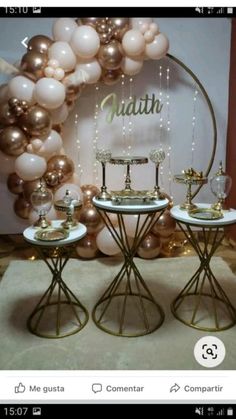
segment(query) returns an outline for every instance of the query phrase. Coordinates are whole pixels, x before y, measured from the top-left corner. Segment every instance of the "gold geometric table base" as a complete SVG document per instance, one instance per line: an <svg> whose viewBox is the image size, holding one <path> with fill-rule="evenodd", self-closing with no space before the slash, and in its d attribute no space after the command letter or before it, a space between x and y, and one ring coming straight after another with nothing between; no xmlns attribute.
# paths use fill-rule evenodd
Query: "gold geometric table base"
<svg viewBox="0 0 236 419"><path fill-rule="evenodd" d="M58 247L51 250L37 246L36 249L49 268L53 276L50 286L48 288L29 317L27 322L27 326L30 332L41 337L54 339L66 337L74 334L80 331L85 326L88 321L89 315L87 310L80 302L74 294L65 283L62 278L62 272L70 256L72 247Z"/></svg>
<svg viewBox="0 0 236 419"><path fill-rule="evenodd" d="M114 227L107 212L97 207L97 209L109 231L122 252L124 257L124 262L120 270L99 300L93 309L92 316L94 322L98 328L112 335L127 337L133 337L142 336L151 333L162 325L164 318L164 312L153 296L133 260L136 251L143 239L152 228L163 212L147 214L144 221L140 224L140 214L137 218L136 232L133 244L131 245L127 234L122 212L117 214L118 224L118 228Z"/></svg>
<svg viewBox="0 0 236 419"><path fill-rule="evenodd" d="M202 227L203 237L203 246L201 247L192 230L189 224L182 222L178 224L199 256L200 262L200 266L177 297L176 297L171 306L171 309L174 316L183 323L189 326L200 330L214 332L225 330L236 324L236 311L234 307L213 273L210 266L210 262L213 255L223 239L224 235L219 227ZM185 224L186 230L180 225ZM210 240L212 236L212 241Z"/></svg>

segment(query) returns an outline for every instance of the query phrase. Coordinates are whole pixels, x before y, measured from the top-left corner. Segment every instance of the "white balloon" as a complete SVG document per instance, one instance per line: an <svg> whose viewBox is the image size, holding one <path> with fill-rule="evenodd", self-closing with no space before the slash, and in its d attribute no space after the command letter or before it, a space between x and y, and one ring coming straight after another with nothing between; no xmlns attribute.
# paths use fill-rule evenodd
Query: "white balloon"
<svg viewBox="0 0 236 419"><path fill-rule="evenodd" d="M153 32L150 30L149 30L144 33L144 38L146 42L146 43L150 43L154 41L155 36Z"/></svg>
<svg viewBox="0 0 236 419"><path fill-rule="evenodd" d="M63 103L60 107L52 110L50 112L52 119L52 125L55 125L60 124L66 121L67 118L69 113L67 104L65 103Z"/></svg>
<svg viewBox="0 0 236 419"><path fill-rule="evenodd" d="M51 131L48 137L44 140L35 139L31 140L31 144L33 148L33 152L38 155L45 158L47 160L53 156L58 154L60 151L63 144L61 136L55 130L51 130ZM27 150L29 151L28 147Z"/></svg>
<svg viewBox="0 0 236 419"><path fill-rule="evenodd" d="M123 69L124 74L132 76L135 75L140 72L141 69L143 65L143 61L141 60L135 60L129 57L125 56L122 61L121 66L122 71Z"/></svg>
<svg viewBox="0 0 236 419"><path fill-rule="evenodd" d="M138 18L131 18L131 27L137 29L139 29L139 31L144 24L148 24L148 25L152 23L153 21L153 19L151 18L145 18L142 17Z"/></svg>
<svg viewBox="0 0 236 419"><path fill-rule="evenodd" d="M35 83L29 79L23 76L17 76L10 80L10 81L8 85L8 94L9 98L11 97L15 97L20 100L24 100L31 104L31 105L35 103L34 92L35 87Z"/></svg>
<svg viewBox="0 0 236 419"><path fill-rule="evenodd" d="M62 83L57 80L45 77L38 80L35 86L34 96L39 105L43 106L47 109L54 109L60 107L63 103L65 99L66 94L65 91L65 87Z"/></svg>
<svg viewBox="0 0 236 419"><path fill-rule="evenodd" d="M125 226L127 235L132 238L136 236L135 235L138 219L139 216L137 214L133 215L130 214L129 216L128 214L123 216ZM140 215L140 218L138 228L138 230L139 232L146 218L146 216L144 215Z"/></svg>
<svg viewBox="0 0 236 419"><path fill-rule="evenodd" d="M127 55L132 57L135 56L142 54L145 49L145 42L144 37L139 30L135 29L130 29L132 30L127 31L124 36L122 40L122 45L124 50Z"/></svg>
<svg viewBox="0 0 236 419"><path fill-rule="evenodd" d="M76 57L70 46L67 42L59 41L54 43L49 47L48 54L50 59L54 59L58 61L60 67L66 71L71 71L75 68L76 62Z"/></svg>
<svg viewBox="0 0 236 419"><path fill-rule="evenodd" d="M160 59L165 56L168 51L169 47L169 42L167 38L164 34L160 33L161 34L156 35L153 42L150 43L146 45L145 50L146 56L152 59Z"/></svg>
<svg viewBox="0 0 236 419"><path fill-rule="evenodd" d="M64 41L69 42L74 31L78 26L74 20L70 18L59 18L54 22L53 27L53 31L52 29L54 39L58 41Z"/></svg>
<svg viewBox="0 0 236 419"><path fill-rule="evenodd" d="M15 162L16 158L12 156L9 156L4 153L3 154L0 150L0 172L1 174L5 174L7 175L14 172L15 170Z"/></svg>
<svg viewBox="0 0 236 419"><path fill-rule="evenodd" d="M75 54L82 58L93 58L97 53L99 49L100 45L100 40L99 36L94 28L90 26L86 25L81 25L75 29L71 38L70 44Z"/></svg>
<svg viewBox="0 0 236 419"><path fill-rule="evenodd" d="M89 78L87 74L84 70L80 69L78 70L77 70L72 73L64 78L63 83L66 87L72 86L70 85L78 86L82 84L87 83Z"/></svg>
<svg viewBox="0 0 236 419"><path fill-rule="evenodd" d="M96 241L98 249L103 253L110 256L118 254L121 251L119 247L115 241L107 227L104 227L98 234L96 238ZM118 232L118 228L114 229Z"/></svg>
<svg viewBox="0 0 236 419"><path fill-rule="evenodd" d="M4 102L8 99L8 85L6 84L4 84L0 86L0 104Z"/></svg>
<svg viewBox="0 0 236 419"><path fill-rule="evenodd" d="M51 220L57 220L58 218L57 212L56 211L54 207L52 206L48 213L46 215L46 219ZM34 224L38 219L39 217L38 213L37 213L33 210L31 210L29 216L29 220L30 224Z"/></svg>
<svg viewBox="0 0 236 419"><path fill-rule="evenodd" d="M91 61L83 63L79 63L76 67L76 71L84 71L87 75L86 83L91 84L95 83L100 79L102 71L101 67L97 59L93 58Z"/></svg>
<svg viewBox="0 0 236 419"><path fill-rule="evenodd" d="M79 186L75 184L69 183L65 183L67 184L64 184L57 189L54 196L55 201L63 199L66 193L66 189L70 191L73 198L74 199L78 200L82 200L83 195L81 190Z"/></svg>
<svg viewBox="0 0 236 419"><path fill-rule="evenodd" d="M25 152L18 157L16 158L15 165L15 171L19 177L26 181L31 181L39 178L42 177L45 172L47 167L46 160L43 158L34 154L27 153Z"/></svg>

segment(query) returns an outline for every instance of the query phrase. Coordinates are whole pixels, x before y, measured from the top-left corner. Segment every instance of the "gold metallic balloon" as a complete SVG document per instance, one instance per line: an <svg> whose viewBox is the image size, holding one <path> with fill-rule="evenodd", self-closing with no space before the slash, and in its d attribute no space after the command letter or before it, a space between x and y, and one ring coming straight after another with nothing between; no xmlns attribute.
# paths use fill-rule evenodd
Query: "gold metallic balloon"
<svg viewBox="0 0 236 419"><path fill-rule="evenodd" d="M143 240L138 248L137 252L138 256L144 259L151 259L155 258L159 255L161 248L161 244L160 237L157 236L151 233L149 233Z"/></svg>
<svg viewBox="0 0 236 419"><path fill-rule="evenodd" d="M112 24L112 23L105 19L101 19L97 22L96 26L96 30L99 36L100 40L101 43L104 44L109 42L113 36L114 31L114 27Z"/></svg>
<svg viewBox="0 0 236 419"><path fill-rule="evenodd" d="M65 182L73 175L74 171L74 164L73 162L70 158L65 155L58 155L50 158L47 164L47 172L54 172L54 171L58 174L59 178L59 183Z"/></svg>
<svg viewBox="0 0 236 419"><path fill-rule="evenodd" d="M26 52L22 58L21 63L21 69L24 73L27 76L33 79L34 80L38 80L38 79L43 77L44 75L44 69L47 65L48 59L47 55L39 52L36 52L33 50Z"/></svg>
<svg viewBox="0 0 236 419"><path fill-rule="evenodd" d="M0 125L5 125L5 126L14 124L16 121L16 116L14 115L9 107L8 103L5 103L0 106Z"/></svg>
<svg viewBox="0 0 236 419"><path fill-rule="evenodd" d="M120 67L123 56L121 44L118 41L114 40L106 44L101 46L98 53L98 59L103 68L110 70L114 70L119 68Z"/></svg>
<svg viewBox="0 0 236 419"><path fill-rule="evenodd" d="M77 86L76 85L72 85L66 86L66 99L64 99L68 102L69 101L73 101L77 99L81 93L85 85L86 84L82 84Z"/></svg>
<svg viewBox="0 0 236 419"><path fill-rule="evenodd" d="M37 179L32 181L24 181L23 188L23 196L26 201L31 202L30 199L31 199L31 195L35 190L39 189L41 185L45 187L46 187L46 184L44 180L40 178Z"/></svg>
<svg viewBox="0 0 236 419"><path fill-rule="evenodd" d="M93 205L88 203L88 204L83 207L80 213L80 222L86 226L88 234L94 234L98 232L102 229L103 225L103 222L99 214L96 209Z"/></svg>
<svg viewBox="0 0 236 419"><path fill-rule="evenodd" d="M171 209L173 206L173 202L170 196L166 193L162 191L161 192L161 193L165 198L169 200L169 204L167 208L167 209Z"/></svg>
<svg viewBox="0 0 236 419"><path fill-rule="evenodd" d="M152 231L154 234L158 234L162 237L168 237L175 231L176 225L176 221L171 217L170 212L168 209L164 211L164 212L159 219L155 224L152 230Z"/></svg>
<svg viewBox="0 0 236 419"><path fill-rule="evenodd" d="M92 199L99 194L100 190L94 185L88 184L86 184L81 186L81 189L83 193L83 201L85 205L88 203L92 203Z"/></svg>
<svg viewBox="0 0 236 419"><path fill-rule="evenodd" d="M109 85L113 85L119 81L122 74L122 73L121 69L113 70L108 70L104 69L102 73L101 80L104 84Z"/></svg>
<svg viewBox="0 0 236 419"><path fill-rule="evenodd" d="M31 51L38 52L42 54L48 53L47 52L53 41L48 37L44 35L36 35L29 40L28 45L28 50Z"/></svg>
<svg viewBox="0 0 236 419"><path fill-rule="evenodd" d="M19 128L15 126L9 126L5 128L0 132L0 150L4 153L11 156L18 156L22 154L25 150L28 143L27 139L23 131Z"/></svg>
<svg viewBox="0 0 236 419"><path fill-rule="evenodd" d="M24 199L23 196L19 195L14 204L14 210L17 216L21 217L19 218L27 219L29 218L29 214L32 208L29 202Z"/></svg>
<svg viewBox="0 0 236 419"><path fill-rule="evenodd" d="M87 25L91 26L95 28L97 23L98 22L102 19L104 18L90 17L86 17L88 18L81 18L77 19L77 22L78 24L80 20L82 24L83 25Z"/></svg>
<svg viewBox="0 0 236 419"><path fill-rule="evenodd" d="M114 27L114 38L118 40L121 40L126 32L128 31L129 27L129 18L110 18L107 23L111 23Z"/></svg>
<svg viewBox="0 0 236 419"><path fill-rule="evenodd" d="M59 177L57 172L55 171L47 171L44 176L45 180L47 184L47 186L52 187L56 187L59 183Z"/></svg>
<svg viewBox="0 0 236 419"><path fill-rule="evenodd" d="M22 194L23 192L23 190L24 180L19 177L16 173L11 173L8 177L7 181L7 185L10 192L14 194Z"/></svg>
<svg viewBox="0 0 236 419"><path fill-rule="evenodd" d="M28 135L36 137L45 138L48 136L51 130L51 117L49 112L45 109L40 106L36 105L35 105L31 107L19 118L19 120L18 124Z"/></svg>
<svg viewBox="0 0 236 419"><path fill-rule="evenodd" d="M79 241L77 246L76 247L76 251L79 257L85 259L92 259L96 257L99 251L96 243L96 236L89 234L88 234L80 240Z"/></svg>

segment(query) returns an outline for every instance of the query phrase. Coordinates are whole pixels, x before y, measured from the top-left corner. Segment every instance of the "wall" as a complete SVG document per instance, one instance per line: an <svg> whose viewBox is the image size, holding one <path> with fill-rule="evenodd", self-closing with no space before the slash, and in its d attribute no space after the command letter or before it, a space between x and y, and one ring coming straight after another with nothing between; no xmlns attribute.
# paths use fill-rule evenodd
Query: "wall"
<svg viewBox="0 0 236 419"><path fill-rule="evenodd" d="M121 118L114 118L112 125L105 122L106 111L99 113L97 147L107 146L111 148L113 155L122 154L129 144L131 154L147 156L152 148L159 147L161 141L166 152L171 154L165 160L160 181L165 190L174 197L175 204L182 201L184 196L184 187L172 182L173 175L191 166L198 170L205 170L211 156L213 131L209 110L201 93L197 95L195 115L193 110L195 86L192 79L177 65L165 58L162 62L146 61L141 73L135 77L132 84L127 80L123 89L120 83L111 88L105 86L98 91L98 103L111 91L116 93L120 99L128 100L130 93L134 94L139 98L146 94L155 93L156 97L160 97L160 64L162 68L162 87L161 91L164 104L163 111L163 128L160 130L160 115L136 116ZM212 173L217 170L219 159L225 160L226 146L230 45L231 21L227 19L197 19L163 18L156 19L162 32L166 33L170 41L170 53L182 60L196 75L205 87L213 105L217 121L218 139L217 151ZM64 144L66 151L73 159L78 171L78 163L82 168L81 183L100 183L100 167L95 165L93 141L95 137L94 124L95 86L88 86L82 93L64 129ZM20 59L25 51L20 40L40 33L50 35L53 19L0 19L0 56L13 63ZM6 179L2 175L0 186L1 201L0 212L0 233L19 233L27 223L17 218L11 208L15 197L6 189ZM153 163L147 165L134 167L132 171L133 187L152 189L154 178ZM108 166L107 171L109 188L116 189L123 186L123 168ZM208 186L205 186L197 197L197 202L211 202L213 198ZM170 88L168 93L166 87L166 72L168 67L170 71ZM167 113L166 98L169 93L169 110ZM126 138L122 137L122 126L126 128ZM196 117L194 132L192 124L194 115ZM170 131L167 131L167 118L170 122ZM80 144L80 153L77 148L78 140ZM194 152L192 152L192 142L194 142ZM78 126L74 124L78 117ZM3 76L0 81L5 81ZM130 126L130 134L127 133Z"/></svg>

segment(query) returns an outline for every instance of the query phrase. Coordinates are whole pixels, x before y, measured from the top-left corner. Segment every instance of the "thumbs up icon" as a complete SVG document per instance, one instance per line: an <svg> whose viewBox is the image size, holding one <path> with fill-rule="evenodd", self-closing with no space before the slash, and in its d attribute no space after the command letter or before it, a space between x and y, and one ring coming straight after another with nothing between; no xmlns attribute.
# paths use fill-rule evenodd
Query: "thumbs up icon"
<svg viewBox="0 0 236 419"><path fill-rule="evenodd" d="M15 390L14 388L15 393L24 393L26 389L26 387L20 382L18 386L15 386Z"/></svg>

